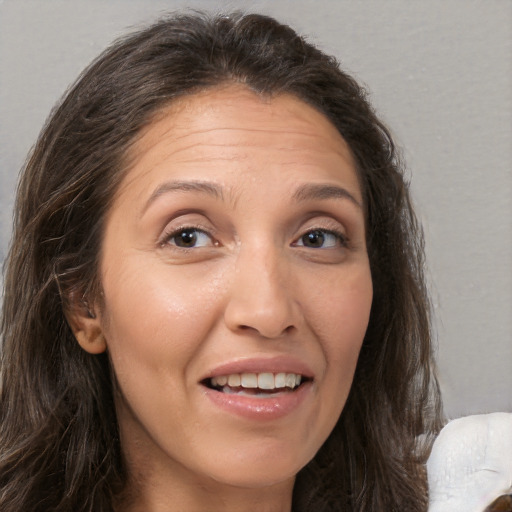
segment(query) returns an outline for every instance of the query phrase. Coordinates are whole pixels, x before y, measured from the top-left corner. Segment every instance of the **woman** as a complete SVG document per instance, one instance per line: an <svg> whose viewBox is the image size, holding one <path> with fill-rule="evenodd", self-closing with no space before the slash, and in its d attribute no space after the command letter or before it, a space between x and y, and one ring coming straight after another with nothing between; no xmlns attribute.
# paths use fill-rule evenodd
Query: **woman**
<svg viewBox="0 0 512 512"><path fill-rule="evenodd" d="M329 57L274 20L260 15L174 16L115 43L87 69L50 118L26 166L18 190L14 236L6 268L3 334L0 446L0 510L115 511L231 510L338 511L427 510L424 462L440 421L438 388L433 373L427 298L424 285L422 240L392 140L366 100L364 91Z"/></svg>

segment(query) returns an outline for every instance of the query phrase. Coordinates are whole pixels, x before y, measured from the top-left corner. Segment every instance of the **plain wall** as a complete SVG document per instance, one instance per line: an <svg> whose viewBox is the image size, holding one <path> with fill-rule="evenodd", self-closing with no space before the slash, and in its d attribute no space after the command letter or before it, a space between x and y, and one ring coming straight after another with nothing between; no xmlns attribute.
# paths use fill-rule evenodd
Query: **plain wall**
<svg viewBox="0 0 512 512"><path fill-rule="evenodd" d="M413 196L426 231L427 254L438 341L439 376L449 417L492 411L512 411L512 3L508 0L385 0L324 0L320 1L284 0L243 2L136 0L0 0L0 260L5 259L10 233L16 175L51 108L75 77L113 38L126 32L127 27L138 27L169 10L187 7L218 10L242 9L270 14L289 24L341 61L343 67L369 86L374 105L391 128L406 158L411 179Z"/></svg>

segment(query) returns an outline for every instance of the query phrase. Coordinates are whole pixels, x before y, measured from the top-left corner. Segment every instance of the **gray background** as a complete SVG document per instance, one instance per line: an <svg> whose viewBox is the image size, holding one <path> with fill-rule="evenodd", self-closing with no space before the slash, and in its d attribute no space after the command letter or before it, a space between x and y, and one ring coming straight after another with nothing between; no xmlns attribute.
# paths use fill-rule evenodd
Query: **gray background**
<svg viewBox="0 0 512 512"><path fill-rule="evenodd" d="M376 0L370 1L324 0L320 1L286 0L244 2L147 0L0 0L0 261L5 257L10 231L13 195L18 171L53 104L79 73L113 38L124 33L128 27L139 27L166 11L186 7L220 10L244 9L271 14L295 27L311 41L339 58L343 66L371 89L373 102L403 149L412 180L413 196L426 231L428 263L438 340L439 374L449 418L478 412L512 411L512 2L508 0Z"/></svg>

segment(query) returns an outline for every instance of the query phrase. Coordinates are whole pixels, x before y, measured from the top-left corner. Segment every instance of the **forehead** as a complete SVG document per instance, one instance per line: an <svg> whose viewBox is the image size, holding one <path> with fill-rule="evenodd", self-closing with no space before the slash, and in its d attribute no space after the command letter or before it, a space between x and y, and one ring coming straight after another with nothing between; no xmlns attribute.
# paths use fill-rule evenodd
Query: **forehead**
<svg viewBox="0 0 512 512"><path fill-rule="evenodd" d="M351 152L346 142L326 116L305 102L290 94L283 94L271 97L257 94L242 85L230 84L180 98L159 111L141 133L129 151L127 173L119 192L131 183L157 180L179 167L193 178L195 172L201 180L207 167L214 173L206 178L215 179L232 169L240 180L257 167L259 172L252 174L251 179L261 180L272 175L261 170L275 169L281 178L293 169L296 173L302 170L306 180L317 175L319 180L329 179L326 173L337 179L337 167L349 168L350 179L359 193L359 185Z"/></svg>
<svg viewBox="0 0 512 512"><path fill-rule="evenodd" d="M328 137L333 145L347 145L335 127L324 114L294 95L286 93L271 96L257 93L240 84L226 84L179 98L157 112L149 125L142 130L138 141L134 147L135 151L140 150L154 137L158 137L169 128L169 118L173 119L172 127L177 136L195 129L207 131L219 127L228 128L231 123L233 127L257 131L260 124L278 131L306 131L313 125L322 130L322 137ZM293 126L289 124L293 118Z"/></svg>

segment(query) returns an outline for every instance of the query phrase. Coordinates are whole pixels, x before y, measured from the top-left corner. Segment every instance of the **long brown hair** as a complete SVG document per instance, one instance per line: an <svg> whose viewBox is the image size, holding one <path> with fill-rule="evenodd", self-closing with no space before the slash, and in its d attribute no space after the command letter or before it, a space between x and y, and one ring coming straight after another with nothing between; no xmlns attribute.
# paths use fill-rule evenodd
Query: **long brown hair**
<svg viewBox="0 0 512 512"><path fill-rule="evenodd" d="M429 308L423 275L423 242L393 141L367 101L365 91L339 67L337 61L306 42L291 29L266 16L235 14L216 16L197 14L173 15L116 42L88 67L50 116L23 170L17 194L13 239L6 265L2 334L0 425L0 508L3 512L36 511L109 512L126 481L115 413L110 365L106 354L92 355L80 349L63 315L71 296L89 300L99 293L98 265L105 215L125 169L124 157L143 127L174 98L228 82L242 83L260 95L294 94L326 115L348 143L356 162L366 207L367 240L374 290L371 315L349 399L334 430L314 459L298 474L293 499L293 511L426 511L426 491L424 465L431 439L440 426L440 398L433 371Z"/></svg>

